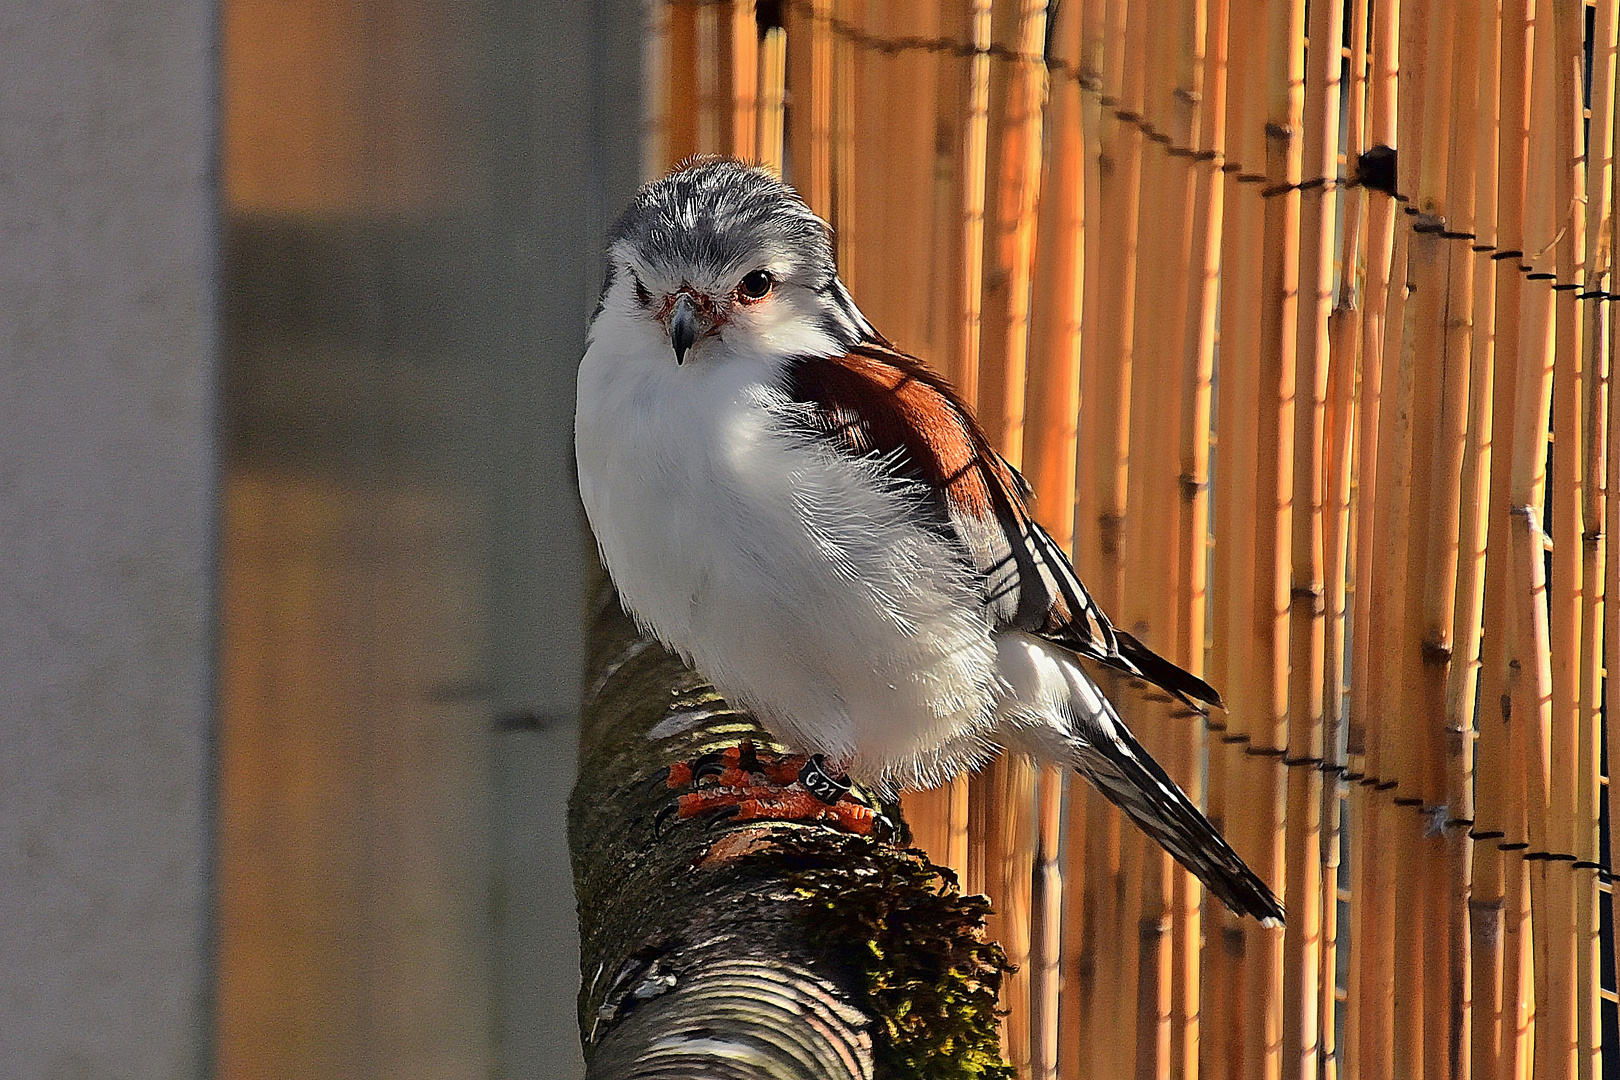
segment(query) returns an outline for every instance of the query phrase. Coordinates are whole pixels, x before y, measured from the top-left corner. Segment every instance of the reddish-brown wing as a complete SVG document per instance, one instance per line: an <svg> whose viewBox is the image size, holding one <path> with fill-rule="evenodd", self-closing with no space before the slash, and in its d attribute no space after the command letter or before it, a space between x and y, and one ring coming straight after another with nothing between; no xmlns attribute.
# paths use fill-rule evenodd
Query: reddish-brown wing
<svg viewBox="0 0 1620 1080"><path fill-rule="evenodd" d="M1219 695L1204 682L1154 654L1129 635L1115 629L1091 599L1063 552L1027 512L1028 484L1000 455L948 383L913 357L873 339L840 356L803 358L792 364L786 389L793 399L811 406L814 427L830 442L848 454L883 457L899 475L921 482L936 526L953 538L984 579L986 602L998 626L1029 630L1079 653L1147 679L1186 698L1219 704Z"/></svg>

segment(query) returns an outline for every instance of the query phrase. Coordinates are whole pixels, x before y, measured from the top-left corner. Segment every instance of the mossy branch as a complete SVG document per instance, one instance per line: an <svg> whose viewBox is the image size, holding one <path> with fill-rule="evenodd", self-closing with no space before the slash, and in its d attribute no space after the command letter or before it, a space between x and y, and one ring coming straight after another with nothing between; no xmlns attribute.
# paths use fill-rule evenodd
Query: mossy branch
<svg viewBox="0 0 1620 1080"><path fill-rule="evenodd" d="M655 832L655 817L674 795L664 783L665 766L750 738L766 749L771 740L749 717L730 708L701 678L635 628L605 585L591 632L578 779L570 804L570 838L580 916L583 981L579 1016L590 1080L771 1077L783 1080L964 1080L1013 1077L1000 1055L996 1001L1005 962L1001 948L984 940L985 898L960 896L953 877L915 851L817 826L773 823L708 828L698 821L670 822Z"/></svg>

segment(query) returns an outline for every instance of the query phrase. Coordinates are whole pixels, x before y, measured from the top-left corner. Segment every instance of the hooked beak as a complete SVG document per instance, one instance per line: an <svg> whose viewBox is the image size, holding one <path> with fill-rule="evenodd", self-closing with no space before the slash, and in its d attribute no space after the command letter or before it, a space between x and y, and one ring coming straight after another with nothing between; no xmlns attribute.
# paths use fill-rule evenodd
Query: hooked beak
<svg viewBox="0 0 1620 1080"><path fill-rule="evenodd" d="M678 364L683 363L686 353L693 344L707 329L704 318L694 298L689 294L684 292L677 296L667 321L667 328L671 344Z"/></svg>

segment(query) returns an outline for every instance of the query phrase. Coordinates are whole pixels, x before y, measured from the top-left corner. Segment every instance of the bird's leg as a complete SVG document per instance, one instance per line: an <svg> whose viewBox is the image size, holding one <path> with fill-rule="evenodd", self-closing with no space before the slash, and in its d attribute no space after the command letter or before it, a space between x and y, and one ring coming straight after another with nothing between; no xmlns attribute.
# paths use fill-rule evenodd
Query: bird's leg
<svg viewBox="0 0 1620 1080"><path fill-rule="evenodd" d="M694 787L659 814L659 823L672 814L683 821L703 814L739 822L759 821L822 822L863 836L889 829L888 820L852 795L848 780L834 775L821 756L760 753L750 741L670 767L667 782L670 788Z"/></svg>

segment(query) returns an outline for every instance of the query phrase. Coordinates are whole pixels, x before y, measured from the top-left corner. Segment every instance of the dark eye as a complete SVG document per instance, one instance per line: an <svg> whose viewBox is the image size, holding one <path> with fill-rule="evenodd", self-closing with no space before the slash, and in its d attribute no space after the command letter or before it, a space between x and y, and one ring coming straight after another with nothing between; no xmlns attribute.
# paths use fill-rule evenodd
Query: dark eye
<svg viewBox="0 0 1620 1080"><path fill-rule="evenodd" d="M634 290L638 301L644 306L650 303L651 298L650 295L638 276L631 272L631 277L634 284Z"/></svg>
<svg viewBox="0 0 1620 1080"><path fill-rule="evenodd" d="M756 270L745 276L740 282L737 288L738 294L742 299L750 301L757 301L767 297L773 285L773 277L766 270Z"/></svg>

